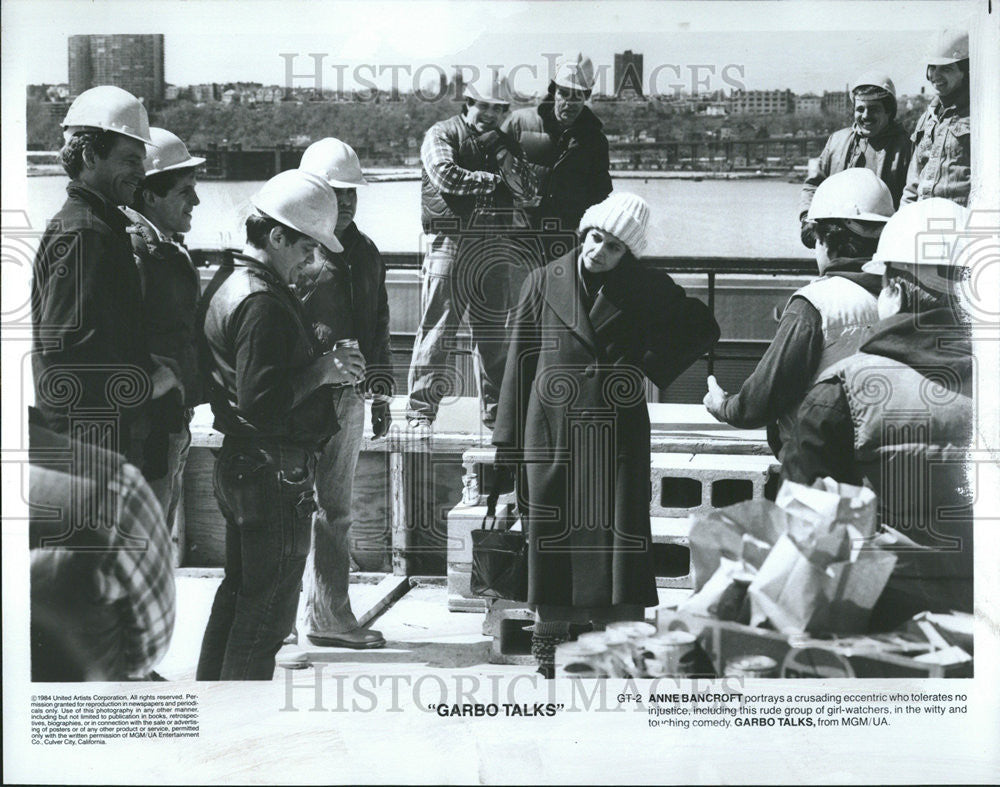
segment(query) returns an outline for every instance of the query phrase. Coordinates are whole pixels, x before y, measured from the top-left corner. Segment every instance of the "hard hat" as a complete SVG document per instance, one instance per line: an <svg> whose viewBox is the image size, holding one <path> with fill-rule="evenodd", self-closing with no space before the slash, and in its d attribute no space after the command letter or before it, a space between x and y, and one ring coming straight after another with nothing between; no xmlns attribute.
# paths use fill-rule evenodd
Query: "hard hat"
<svg viewBox="0 0 1000 787"><path fill-rule="evenodd" d="M115 132L154 145L150 137L148 117L146 109L136 97L119 87L106 85L92 88L81 93L72 103L62 123L64 130L64 137L68 140L75 132L90 129L97 129Z"/></svg>
<svg viewBox="0 0 1000 787"><path fill-rule="evenodd" d="M343 252L343 247L335 235L338 211L337 199L332 187L317 175L299 169L285 170L268 180L250 200L253 206L266 215L314 239L333 252Z"/></svg>
<svg viewBox="0 0 1000 787"><path fill-rule="evenodd" d="M184 142L173 133L159 127L151 127L149 131L152 144L148 149L144 162L145 176L149 176L163 172L197 167L205 162L205 158L191 156Z"/></svg>
<svg viewBox="0 0 1000 787"><path fill-rule="evenodd" d="M352 147L336 138L328 137L313 143L303 153L299 166L300 170L310 172L324 179L332 186L340 188L352 188L368 185L363 175L358 156Z"/></svg>
<svg viewBox="0 0 1000 787"><path fill-rule="evenodd" d="M825 219L842 219L885 223L894 213L893 199L888 186L868 168L858 167L844 170L829 177L820 183L815 192L807 214L807 220L814 221Z"/></svg>
<svg viewBox="0 0 1000 787"><path fill-rule="evenodd" d="M858 88L866 86L872 86L880 88L891 94L895 99L896 95L896 90L893 82L889 76L884 73L869 71L857 78L851 86L852 95Z"/></svg>
<svg viewBox="0 0 1000 787"><path fill-rule="evenodd" d="M507 78L496 71L491 71L489 76L485 76L472 82L465 83L463 89L463 97L493 104L510 104L512 99Z"/></svg>
<svg viewBox="0 0 1000 787"><path fill-rule="evenodd" d="M941 275L938 269L957 267L961 252L970 239L965 231L971 214L968 209L944 198L931 198L902 206L888 221L880 237L877 249L871 261L862 265L865 272L876 274L884 273L888 264L908 270L922 282L941 291L948 291L952 281L945 275Z"/></svg>
<svg viewBox="0 0 1000 787"><path fill-rule="evenodd" d="M944 30L939 33L933 46L925 59L925 64L935 66L952 64L969 58L969 37L966 31Z"/></svg>
<svg viewBox="0 0 1000 787"><path fill-rule="evenodd" d="M594 84L594 68L591 59L578 52L575 52L560 58L556 63L556 68L553 82L558 86L579 91L591 91Z"/></svg>

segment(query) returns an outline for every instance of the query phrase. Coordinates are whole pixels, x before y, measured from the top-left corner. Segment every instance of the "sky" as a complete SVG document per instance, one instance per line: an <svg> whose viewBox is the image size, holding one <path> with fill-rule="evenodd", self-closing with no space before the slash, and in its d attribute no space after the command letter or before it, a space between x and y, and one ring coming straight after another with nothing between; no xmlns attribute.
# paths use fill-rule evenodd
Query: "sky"
<svg viewBox="0 0 1000 787"><path fill-rule="evenodd" d="M356 88L371 80L384 89L395 82L403 91L436 82L439 67L450 74L456 65L515 69L514 89L529 94L545 85L552 55L579 49L610 70L614 53L629 49L644 54L646 92L672 92L700 82L701 89L732 88L735 82L750 89L788 88L798 93L840 89L863 70L878 69L892 76L900 93L916 93L924 83L921 56L937 28L964 24L973 6L966 0L784 2L673 2L665 0L499 2L398 0L362 3L255 0L146 0L3 0L2 54L5 76L13 63L26 83L67 82L67 38L80 33L164 33L166 81L179 85L206 82L252 81L285 85L289 62L297 85L313 87L317 53L324 88Z"/></svg>

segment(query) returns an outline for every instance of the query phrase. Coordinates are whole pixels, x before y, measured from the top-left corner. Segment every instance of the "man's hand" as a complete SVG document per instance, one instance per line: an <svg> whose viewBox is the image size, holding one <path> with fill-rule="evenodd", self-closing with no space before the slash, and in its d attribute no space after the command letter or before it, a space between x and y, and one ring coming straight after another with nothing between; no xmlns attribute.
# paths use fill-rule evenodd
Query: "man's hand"
<svg viewBox="0 0 1000 787"><path fill-rule="evenodd" d="M354 385L364 380L365 358L359 349L351 347L339 347L322 356L319 360L324 364L323 377L323 382L335 385Z"/></svg>
<svg viewBox="0 0 1000 787"><path fill-rule="evenodd" d="M478 136L476 140L481 149L486 153L495 157L499 151L508 148L510 144L506 136L501 131L493 129Z"/></svg>
<svg viewBox="0 0 1000 787"><path fill-rule="evenodd" d="M375 440L382 437L388 433L392 420L389 401L376 401L372 401L371 410L372 435Z"/></svg>
<svg viewBox="0 0 1000 787"><path fill-rule="evenodd" d="M811 249L815 248L816 242L815 227L815 223L805 218L806 214L800 215L800 237L802 242L806 247Z"/></svg>
<svg viewBox="0 0 1000 787"><path fill-rule="evenodd" d="M703 399L703 403L709 413L719 421L723 421L721 414L722 408L727 397L727 393L719 386L714 375L709 375L707 381L708 391Z"/></svg>
<svg viewBox="0 0 1000 787"><path fill-rule="evenodd" d="M321 322L317 322L313 324L314 335L318 343L324 350L330 348L333 343L333 330L327 325Z"/></svg>
<svg viewBox="0 0 1000 787"><path fill-rule="evenodd" d="M152 388L151 399L156 400L161 398L175 388L183 401L184 388L179 378L179 367L175 360L155 355L154 360L155 366L151 376Z"/></svg>

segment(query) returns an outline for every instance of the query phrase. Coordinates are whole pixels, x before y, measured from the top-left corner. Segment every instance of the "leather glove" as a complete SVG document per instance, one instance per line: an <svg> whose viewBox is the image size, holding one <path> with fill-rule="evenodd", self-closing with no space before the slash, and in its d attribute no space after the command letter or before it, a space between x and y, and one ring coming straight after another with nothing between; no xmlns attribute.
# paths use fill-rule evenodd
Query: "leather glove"
<svg viewBox="0 0 1000 787"><path fill-rule="evenodd" d="M383 437L388 433L392 420L389 402L373 402L371 406L371 418L373 439L377 439Z"/></svg>

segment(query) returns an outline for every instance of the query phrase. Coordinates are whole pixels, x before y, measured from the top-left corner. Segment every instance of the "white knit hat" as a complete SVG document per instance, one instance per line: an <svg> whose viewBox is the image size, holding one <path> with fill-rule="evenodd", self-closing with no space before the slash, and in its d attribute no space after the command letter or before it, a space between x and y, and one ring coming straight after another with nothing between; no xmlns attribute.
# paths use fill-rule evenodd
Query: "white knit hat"
<svg viewBox="0 0 1000 787"><path fill-rule="evenodd" d="M582 216L578 229L581 235L591 228L596 228L613 235L623 242L636 257L640 256L646 247L647 240L646 236L649 216L649 207L645 200L634 194L622 192L614 192L602 202L588 208Z"/></svg>

